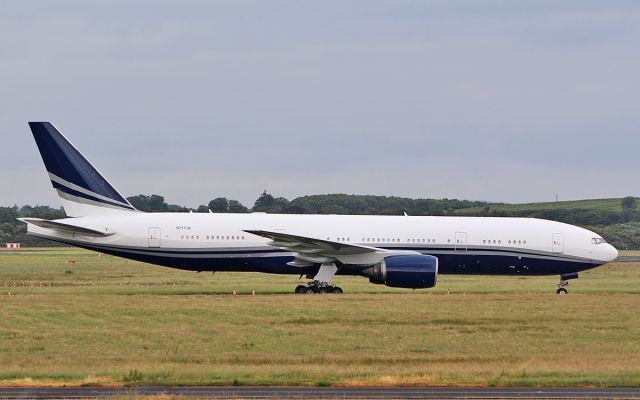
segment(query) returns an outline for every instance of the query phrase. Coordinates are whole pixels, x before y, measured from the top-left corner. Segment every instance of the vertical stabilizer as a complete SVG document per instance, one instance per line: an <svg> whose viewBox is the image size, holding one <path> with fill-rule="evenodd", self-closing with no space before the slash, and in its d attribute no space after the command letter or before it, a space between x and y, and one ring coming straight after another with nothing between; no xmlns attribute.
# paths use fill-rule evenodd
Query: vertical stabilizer
<svg viewBox="0 0 640 400"><path fill-rule="evenodd" d="M28 122L50 178L52 184L60 198L66 214L71 217L97 216L125 212L136 212L138 211L92 166L73 145L49 122Z"/></svg>

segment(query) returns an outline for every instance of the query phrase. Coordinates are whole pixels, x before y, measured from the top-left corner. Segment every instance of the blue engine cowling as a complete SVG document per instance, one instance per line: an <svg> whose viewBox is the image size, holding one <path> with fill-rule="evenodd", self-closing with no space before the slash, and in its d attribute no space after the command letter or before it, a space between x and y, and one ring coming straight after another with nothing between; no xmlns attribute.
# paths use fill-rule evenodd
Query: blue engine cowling
<svg viewBox="0 0 640 400"><path fill-rule="evenodd" d="M380 284L384 284L391 287L410 288L414 289L421 288L430 288L436 285L438 269L438 260L435 256L416 254L410 254L406 255L396 255L385 257L382 262L362 272L370 278L370 282Z"/></svg>

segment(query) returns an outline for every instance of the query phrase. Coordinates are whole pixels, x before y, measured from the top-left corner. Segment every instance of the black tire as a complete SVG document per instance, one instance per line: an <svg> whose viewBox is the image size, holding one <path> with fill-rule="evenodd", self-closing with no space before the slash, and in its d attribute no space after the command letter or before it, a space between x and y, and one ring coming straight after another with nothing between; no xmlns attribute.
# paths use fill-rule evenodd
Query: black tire
<svg viewBox="0 0 640 400"><path fill-rule="evenodd" d="M559 288L558 290L557 288L556 294L561 295L568 294L568 291L564 288Z"/></svg>
<svg viewBox="0 0 640 400"><path fill-rule="evenodd" d="M295 287L294 293L299 294L300 294L304 293L304 289L307 287L304 285L299 285Z"/></svg>
<svg viewBox="0 0 640 400"><path fill-rule="evenodd" d="M342 294L343 292L343 290L339 287L335 286L337 287L334 287L332 293L337 294Z"/></svg>
<svg viewBox="0 0 640 400"><path fill-rule="evenodd" d="M318 291L318 293L323 294L327 294L328 292L329 291L325 288L320 288Z"/></svg>
<svg viewBox="0 0 640 400"><path fill-rule="evenodd" d="M315 290L311 287L305 287L304 291L303 292L304 294L308 294L308 295L316 293L315 292Z"/></svg>

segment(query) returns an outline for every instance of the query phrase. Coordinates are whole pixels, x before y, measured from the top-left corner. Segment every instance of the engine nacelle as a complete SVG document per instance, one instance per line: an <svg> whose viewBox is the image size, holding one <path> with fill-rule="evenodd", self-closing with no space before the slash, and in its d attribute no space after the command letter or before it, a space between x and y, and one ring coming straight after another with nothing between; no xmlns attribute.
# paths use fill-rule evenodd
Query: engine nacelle
<svg viewBox="0 0 640 400"><path fill-rule="evenodd" d="M408 254L406 255L394 255L385 257L382 262L374 266L363 271L364 275L369 277L370 283L381 284L392 287L409 288L415 289L420 288L430 288L436 285L438 269L438 260L435 256L416 254Z"/></svg>

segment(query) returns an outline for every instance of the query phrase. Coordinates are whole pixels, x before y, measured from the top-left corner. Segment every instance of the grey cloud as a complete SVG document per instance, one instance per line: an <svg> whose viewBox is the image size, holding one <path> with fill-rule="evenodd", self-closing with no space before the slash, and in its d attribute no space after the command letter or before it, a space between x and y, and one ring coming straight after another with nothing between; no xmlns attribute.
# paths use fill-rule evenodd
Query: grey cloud
<svg viewBox="0 0 640 400"><path fill-rule="evenodd" d="M640 8L637 2L386 1L274 2L65 2L53 4L27 1L6 3L0 21L0 88L1 139L8 144L0 149L0 174L11 190L0 190L0 204L55 202L25 121L36 119L52 120L124 194L161 193L173 202L196 205L219 193L240 199L249 205L263 188L290 197L311 193L344 192L518 201L546 200L559 192L562 198L597 197L639 194L633 183L640 164L635 154L639 118Z"/></svg>

